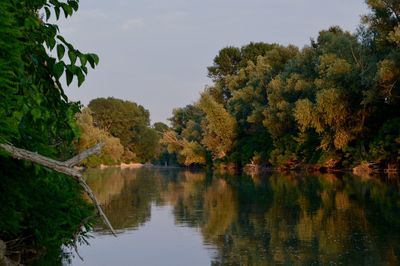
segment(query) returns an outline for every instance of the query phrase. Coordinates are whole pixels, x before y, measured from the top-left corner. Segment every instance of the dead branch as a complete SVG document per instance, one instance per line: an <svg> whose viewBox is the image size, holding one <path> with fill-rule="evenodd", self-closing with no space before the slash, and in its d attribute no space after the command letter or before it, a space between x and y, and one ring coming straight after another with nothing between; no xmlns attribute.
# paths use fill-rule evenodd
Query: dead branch
<svg viewBox="0 0 400 266"><path fill-rule="evenodd" d="M85 181L81 173L71 167L82 161L89 156L95 154L99 153L104 145L103 143L99 143L93 147L64 162L57 161L27 150L18 148L12 145L8 144L0 144L0 147L11 154L12 157L19 160L25 160L30 161L63 174L73 177L81 186L92 201L95 206L97 210L98 215L102 218L103 221L108 227L114 236L117 236L113 228L108 219L104 213L98 201L90 188Z"/></svg>
<svg viewBox="0 0 400 266"><path fill-rule="evenodd" d="M70 159L64 162L68 167L72 167L78 164L88 157L94 154L99 154L104 145L104 143L99 143L94 146L82 152Z"/></svg>
<svg viewBox="0 0 400 266"><path fill-rule="evenodd" d="M163 137L160 142L163 144L172 144L176 145L180 147L184 147L184 145L183 141L178 139L178 137L175 132L171 131L166 131L168 132L164 132Z"/></svg>

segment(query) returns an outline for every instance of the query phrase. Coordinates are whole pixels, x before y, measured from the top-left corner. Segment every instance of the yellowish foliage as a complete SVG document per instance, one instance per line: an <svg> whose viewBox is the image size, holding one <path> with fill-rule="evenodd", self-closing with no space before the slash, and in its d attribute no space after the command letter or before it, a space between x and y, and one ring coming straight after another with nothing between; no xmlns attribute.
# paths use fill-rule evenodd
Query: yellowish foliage
<svg viewBox="0 0 400 266"><path fill-rule="evenodd" d="M99 160L94 164L111 164L119 162L121 160L124 153L124 148L121 143L119 139L112 136L104 130L98 128L93 125L93 118L91 112L89 108L84 108L82 112L78 114L76 120L79 127L81 131L81 135L79 139L75 144L77 149L79 152L83 151L100 142L104 142L105 144L99 157Z"/></svg>
<svg viewBox="0 0 400 266"><path fill-rule="evenodd" d="M231 187L227 185L225 180L219 179L213 182L213 186L209 188L205 194L204 209L205 214L208 218L207 223L203 226L202 231L206 239L213 239L219 236L224 234L229 227L237 218L237 202L235 199L236 196L234 192Z"/></svg>
<svg viewBox="0 0 400 266"><path fill-rule="evenodd" d="M393 60L385 59L386 60L382 60L379 64L377 76L378 75L379 82L384 84L394 82L397 77L398 77L400 72L396 66L395 62Z"/></svg>
<svg viewBox="0 0 400 266"><path fill-rule="evenodd" d="M394 30L390 32L388 36L388 40L392 42L398 44L396 45L400 46L400 25L398 25L393 29Z"/></svg>
<svg viewBox="0 0 400 266"><path fill-rule="evenodd" d="M180 162L188 166L194 164L205 164L205 151L203 147L199 143L195 141L189 141L185 139L180 138L174 131L166 131L163 135L162 139L160 141L161 144L167 145L168 152L171 153L176 152L178 155L178 159L180 159Z"/></svg>
<svg viewBox="0 0 400 266"><path fill-rule="evenodd" d="M338 58L336 55L332 54L325 54L320 57L320 61L319 70L321 75L324 75L328 77L333 77L344 74L349 73L351 70L351 65L344 59Z"/></svg>
<svg viewBox="0 0 400 266"><path fill-rule="evenodd" d="M226 153L231 149L234 140L236 136L236 121L234 117L227 112L223 105L215 101L212 96L207 93L203 93L199 102L199 105L206 115L205 119L202 125L204 131L203 136L202 144L206 146L208 150L212 151L213 155L217 158L221 158L225 157Z"/></svg>
<svg viewBox="0 0 400 266"><path fill-rule="evenodd" d="M184 144L182 151L180 153L185 159L184 164L188 166L188 165L195 164L205 164L206 160L205 159L205 153L204 148L197 142L193 141L187 142L189 141L185 141Z"/></svg>

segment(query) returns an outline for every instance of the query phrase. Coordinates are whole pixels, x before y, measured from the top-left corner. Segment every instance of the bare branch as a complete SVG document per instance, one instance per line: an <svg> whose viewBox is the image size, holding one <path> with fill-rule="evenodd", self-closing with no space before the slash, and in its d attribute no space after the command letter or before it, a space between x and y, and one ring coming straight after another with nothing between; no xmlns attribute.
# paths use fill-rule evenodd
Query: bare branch
<svg viewBox="0 0 400 266"><path fill-rule="evenodd" d="M76 165L81 162L88 157L94 154L99 154L104 146L104 143L99 143L94 146L86 150L72 158L64 162L67 167L72 167Z"/></svg>
<svg viewBox="0 0 400 266"><path fill-rule="evenodd" d="M178 139L178 138L175 133L176 132L170 131L166 131L168 132L164 132L163 137L163 139L161 141L162 143L167 144L173 144L182 147L184 147L183 141Z"/></svg>
<svg viewBox="0 0 400 266"><path fill-rule="evenodd" d="M81 186L92 201L95 206L97 210L98 215L102 218L103 221L108 227L114 236L117 236L113 228L92 191L85 181L81 173L71 167L75 165L89 156L96 153L100 152L102 147L104 144L100 143L93 147L64 162L57 161L27 150L21 149L9 144L0 144L1 149L2 148L11 154L13 158L20 160L21 159L33 162L58 172L65 174L74 178Z"/></svg>

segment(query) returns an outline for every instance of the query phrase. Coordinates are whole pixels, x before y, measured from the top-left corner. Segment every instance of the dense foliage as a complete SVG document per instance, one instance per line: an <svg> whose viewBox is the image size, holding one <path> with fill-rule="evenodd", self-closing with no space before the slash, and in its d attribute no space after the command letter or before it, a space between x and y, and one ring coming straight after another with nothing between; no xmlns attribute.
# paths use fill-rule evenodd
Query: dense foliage
<svg viewBox="0 0 400 266"><path fill-rule="evenodd" d="M104 146L100 154L98 155L93 155L86 159L82 162L85 166L94 167L103 164L110 165L114 165L118 163L122 160L124 153L124 148L120 141L120 139L112 136L106 131L94 126L92 114L90 108L84 108L77 116L77 123L80 129L81 133L80 138L75 143L78 152L81 152L93 146L98 143L103 142Z"/></svg>
<svg viewBox="0 0 400 266"><path fill-rule="evenodd" d="M75 77L79 86L84 81L88 63L93 69L99 62L96 54L85 54L76 49L59 34L57 25L48 23L50 16L59 18L60 13L69 18L78 8L78 1L71 0L64 2L53 0L49 1L37 0L0 1L0 143L9 142L16 146L59 160L70 158L75 151L72 143L79 133L75 120L75 113L79 111L79 104L68 101L60 82L61 78L65 75L68 86ZM14 250L18 254L27 254L20 250L27 247L50 249L59 249L61 245L71 243L75 234L79 232L81 223L88 225L87 217L92 215L92 208L83 200L81 188L70 178L33 164L12 159L4 152L0 150L0 164L1 168L0 181L0 239L8 242L8 250Z"/></svg>
<svg viewBox="0 0 400 266"><path fill-rule="evenodd" d="M193 105L175 110L171 119L173 131L164 135L163 142L181 157L181 162L186 162L185 157L199 150L205 155L211 154L214 164L233 164L239 167L249 163L294 168L308 164L324 167L350 167L364 161L370 162L383 168L389 165L396 168L400 162L399 150L400 138L400 86L398 82L400 75L400 4L396 1L366 1L371 10L370 14L363 17L362 23L357 32L352 34L336 27L321 31L316 39L302 49L296 47L262 43L251 43L240 48L232 47L223 48L215 58L213 65L208 68L209 76L214 83L204 91L199 101ZM189 147L183 143L196 143ZM192 153L187 151L193 146Z"/></svg>
<svg viewBox="0 0 400 266"><path fill-rule="evenodd" d="M128 162L148 162L158 157L159 149L159 141L161 134L155 128L150 126L150 113L144 107L133 102L112 98L98 98L91 101L88 106L92 113L93 118L90 123L103 131L108 133L115 138L118 138L124 149L124 154L111 160L100 160L99 162L110 164L121 161ZM89 135L88 138L92 139L93 137Z"/></svg>

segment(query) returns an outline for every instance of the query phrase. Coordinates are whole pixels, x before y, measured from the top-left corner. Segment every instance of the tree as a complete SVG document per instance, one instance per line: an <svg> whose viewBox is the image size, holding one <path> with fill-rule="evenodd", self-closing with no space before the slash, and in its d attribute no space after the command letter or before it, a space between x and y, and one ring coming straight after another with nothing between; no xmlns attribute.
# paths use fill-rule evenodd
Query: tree
<svg viewBox="0 0 400 266"><path fill-rule="evenodd" d="M206 152L199 142L195 141L190 141L180 136L175 132L171 130L164 132L162 139L160 141L161 144L165 146L169 154L176 154L179 163L186 166L195 165L206 165Z"/></svg>
<svg viewBox="0 0 400 266"><path fill-rule="evenodd" d="M196 142L201 145L216 158L223 158L226 163L233 163L239 167L256 160L265 165L268 161L274 165L295 168L308 163L329 167L350 167L363 160L376 160L398 164L397 155L390 147L397 147L397 119L400 115L400 70L400 36L399 16L400 8L398 1L386 0L366 1L372 12L365 17L356 35L349 33L336 26L321 31L315 40L301 50L291 45L285 47L277 44L252 43L239 47L229 46L221 49L208 70L208 76L214 81L205 90L197 104L201 111L195 113L196 105L174 110L174 115L171 120L176 139L181 143L179 150L188 142ZM386 140L381 139L384 134L391 135Z"/></svg>
<svg viewBox="0 0 400 266"><path fill-rule="evenodd" d="M363 17L363 22L368 26L370 31L374 33L377 46L380 49L385 49L386 47L396 45L399 27L400 19L400 4L395 0L365 0L372 12L370 14Z"/></svg>
<svg viewBox="0 0 400 266"><path fill-rule="evenodd" d="M214 65L209 67L208 68L208 76L215 81L221 80L228 75L237 74L238 68L239 70L239 65L242 59L241 53L239 48L233 47L227 47L220 50L219 54L214 58Z"/></svg>
<svg viewBox="0 0 400 266"><path fill-rule="evenodd" d="M387 120L383 126L380 129L378 133L374 138L370 145L370 155L369 159L375 162L379 163L386 162L393 165L399 165L400 161L400 118L394 118L396 119Z"/></svg>
<svg viewBox="0 0 400 266"><path fill-rule="evenodd" d="M172 113L172 117L168 119L171 123L171 127L176 133L181 134L186 127L187 124L190 120L198 124L200 123L204 115L203 111L196 105L186 105L185 107L181 108L175 108Z"/></svg>
<svg viewBox="0 0 400 266"><path fill-rule="evenodd" d="M218 103L207 93L202 93L199 103L200 108L204 111L205 115L205 120L203 120L202 129L203 127L203 137L202 142L205 146L209 150L213 153L214 158L222 158L226 156L227 152L229 152L231 148L236 135L236 122L234 118L228 113L222 105Z"/></svg>
<svg viewBox="0 0 400 266"><path fill-rule="evenodd" d="M88 106L92 111L95 125L102 129L104 129L109 132L114 136L120 138L122 144L126 147L131 146L137 136L135 133L143 127L149 126L150 120L148 110L144 109L144 107L133 102L113 98L109 97L110 98L98 98L91 101Z"/></svg>
<svg viewBox="0 0 400 266"><path fill-rule="evenodd" d="M161 122L157 122L153 124L153 127L156 131L157 132L160 134L161 134L165 132L169 129L168 125L164 124L166 123Z"/></svg>
<svg viewBox="0 0 400 266"><path fill-rule="evenodd" d="M177 108L173 110L173 116L169 119L171 122L171 128L164 132L162 139L160 140L161 144L169 154L167 160L173 163L177 160L179 164L188 166L193 165L205 165L206 163L207 153L205 148L200 144L203 137L203 130L201 126L201 123L204 117L204 113L196 103L195 105L188 105L182 108Z"/></svg>
<svg viewBox="0 0 400 266"><path fill-rule="evenodd" d="M58 19L62 11L67 18L78 10L78 2L72 0L67 2L31 0L33 1L0 1L0 143L9 142L18 147L38 153L57 160L69 159L75 151L72 142L80 133L75 121L75 113L79 110L80 104L68 101L60 81L65 75L68 86L76 78L79 86L83 82L88 71L88 64L93 68L98 64L99 60L96 54L83 53L76 49L59 34L57 25L48 22L49 16L54 16ZM21 245L49 251L54 250L59 254L59 249L62 244L72 244L75 236L84 237L81 225L87 228L93 222L89 218L93 213L91 206L82 199L82 190L76 182L67 177L34 164L12 159L5 152L0 151L0 164L3 171L0 177L0 192L1 196L0 211L0 238L6 241L21 239ZM45 18L41 19L38 11L45 12Z"/></svg>
<svg viewBox="0 0 400 266"><path fill-rule="evenodd" d="M157 152L159 143L160 136L157 131L153 128L149 127L144 127L138 131L138 136L135 140L137 144L136 145L134 151L135 149L135 154L137 155L141 162L149 162L157 156Z"/></svg>
<svg viewBox="0 0 400 266"><path fill-rule="evenodd" d="M152 125L154 129L157 134L158 143L157 144L156 155L154 159L151 161L155 164L164 165L177 165L176 158L176 153L173 152L171 153L168 152L168 144L164 143L163 140L164 134L169 131L170 131L170 127L164 123L160 122L157 122Z"/></svg>
<svg viewBox="0 0 400 266"><path fill-rule="evenodd" d="M157 133L150 127L150 116L149 111L142 106L130 101L126 101L110 97L108 98L98 98L91 101L88 106L92 110L94 123L98 127L108 132L113 136L119 138L127 153L133 152L134 156L133 158L125 158L144 162L148 161L154 157L156 148L158 141Z"/></svg>
<svg viewBox="0 0 400 266"><path fill-rule="evenodd" d="M88 157L83 163L88 166L91 167L99 166L100 164L113 165L117 164L121 161L124 152L124 148L120 142L118 138L110 136L110 134L106 131L98 128L93 125L93 119L90 108L84 108L77 116L77 123L80 129L81 134L75 145L78 151L81 152L91 147L97 143L103 142L104 146L100 155Z"/></svg>

